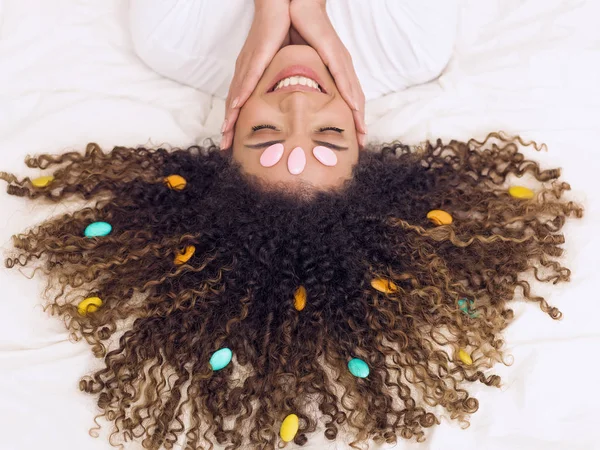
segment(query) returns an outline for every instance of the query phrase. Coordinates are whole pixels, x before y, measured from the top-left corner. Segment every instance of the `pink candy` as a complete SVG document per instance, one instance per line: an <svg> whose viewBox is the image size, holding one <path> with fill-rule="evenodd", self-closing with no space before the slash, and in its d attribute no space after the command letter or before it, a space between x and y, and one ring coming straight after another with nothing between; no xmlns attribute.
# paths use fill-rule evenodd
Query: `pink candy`
<svg viewBox="0 0 600 450"><path fill-rule="evenodd" d="M284 151L284 147L282 143L278 143L272 145L265 149L260 158L260 164L265 167L271 167L275 165L282 158Z"/></svg>
<svg viewBox="0 0 600 450"><path fill-rule="evenodd" d="M337 157L335 153L329 148L324 146L318 146L313 149L313 154L323 165L328 166L335 166L337 163Z"/></svg>
<svg viewBox="0 0 600 450"><path fill-rule="evenodd" d="M300 146L293 149L288 158L287 164L289 172L295 175L302 173L306 165L306 156L304 151ZM284 147L282 143L272 145L265 149L260 158L260 164L265 167L271 167L277 164L281 159L284 152ZM323 146L318 146L313 149L313 154L324 166L335 166L337 163L337 156L330 148Z"/></svg>
<svg viewBox="0 0 600 450"><path fill-rule="evenodd" d="M287 164L288 165L288 169L290 173L295 175L299 174L304 170L306 163L306 156L303 149L301 147L297 147L292 150L289 156Z"/></svg>

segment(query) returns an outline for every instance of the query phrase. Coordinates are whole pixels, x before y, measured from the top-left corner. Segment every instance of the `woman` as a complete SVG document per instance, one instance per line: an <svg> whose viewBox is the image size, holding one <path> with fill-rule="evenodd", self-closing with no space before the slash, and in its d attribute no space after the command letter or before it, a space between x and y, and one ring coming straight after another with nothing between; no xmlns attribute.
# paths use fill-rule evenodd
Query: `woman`
<svg viewBox="0 0 600 450"><path fill-rule="evenodd" d="M502 332L514 317L507 303L515 297L534 302L555 320L561 313L533 291L522 275L530 270L540 282L568 282L571 272L559 263L565 236L560 232L568 217L582 217L582 207L561 198L570 185L560 180L560 169L543 170L519 151L519 145L536 145L492 132L484 141L428 143L416 150L397 142L359 152L354 126L361 116L339 101L340 93L311 48L290 46L279 50L260 77L256 87L238 112L232 146L168 150L118 147L107 153L92 143L84 151L27 158L27 166L51 171L45 177L20 179L2 172L9 194L57 202L72 199L94 200L94 204L48 221L14 238L15 253L5 260L8 267L33 265L48 276L51 312L61 315L75 339L85 338L107 367L81 379L80 389L96 396L101 415L116 425L111 438L140 439L145 449L171 448L180 438L185 448L272 448L291 441L301 446L314 441L318 428L330 440L350 438L353 449L370 441L393 443L399 438L424 440L426 428L439 423L436 407L465 423L479 405L466 389L474 382L500 387L500 377L485 371L504 358ZM320 89L268 91L278 85L282 59L298 58L319 77ZM123 332L113 349L107 352L108 340ZM291 157L306 148L304 165ZM514 185L514 178L526 176L528 187ZM257 120L276 127L251 129ZM319 123L346 131L313 129Z"/></svg>

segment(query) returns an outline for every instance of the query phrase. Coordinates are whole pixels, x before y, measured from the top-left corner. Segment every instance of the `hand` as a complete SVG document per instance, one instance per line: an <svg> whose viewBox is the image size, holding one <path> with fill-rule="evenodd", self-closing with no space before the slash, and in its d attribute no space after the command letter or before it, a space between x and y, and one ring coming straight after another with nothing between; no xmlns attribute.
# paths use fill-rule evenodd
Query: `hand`
<svg viewBox="0 0 600 450"><path fill-rule="evenodd" d="M351 56L334 29L327 15L325 4L325 0L291 0L290 9L291 26L302 38L309 45L315 49L329 70L334 79L340 94L353 111L359 144L364 147L367 132L365 121L365 97L354 68Z"/></svg>
<svg viewBox="0 0 600 450"><path fill-rule="evenodd" d="M289 37L289 32L291 21L289 13L290 0L255 0L255 12L252 25L244 45L236 61L235 70L226 101L226 107L225 120L221 131L223 135L221 142L221 149L229 148L233 143L234 127L241 108L253 92L267 67L277 52Z"/></svg>

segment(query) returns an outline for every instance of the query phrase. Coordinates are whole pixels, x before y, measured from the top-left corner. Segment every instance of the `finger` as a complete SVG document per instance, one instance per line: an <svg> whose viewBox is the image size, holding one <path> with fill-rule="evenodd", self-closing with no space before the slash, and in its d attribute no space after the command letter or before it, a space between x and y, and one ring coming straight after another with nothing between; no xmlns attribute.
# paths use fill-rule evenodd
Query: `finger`
<svg viewBox="0 0 600 450"><path fill-rule="evenodd" d="M359 106L357 110L352 111L355 124L357 132L365 134L367 133L367 129L365 121L365 109L364 96L361 89L359 97Z"/></svg>
<svg viewBox="0 0 600 450"><path fill-rule="evenodd" d="M349 73L346 69L342 69L339 65L335 63L331 63L328 67L331 74L334 79L336 86L342 97L350 107L351 109L355 110L359 106L355 102L352 96L353 87L350 79L347 74Z"/></svg>
<svg viewBox="0 0 600 450"><path fill-rule="evenodd" d="M357 77L355 76L351 79L344 75L342 79L338 81L341 75L338 75L337 79L334 75L335 82L342 97L353 111L356 127L359 132L366 133L366 129L364 121L364 96ZM341 72L350 73L350 70Z"/></svg>
<svg viewBox="0 0 600 450"><path fill-rule="evenodd" d="M355 122L355 126L358 133L367 134L368 131L365 122L364 107L363 110L355 111L353 111L353 117Z"/></svg>
<svg viewBox="0 0 600 450"><path fill-rule="evenodd" d="M364 149L366 145L366 134L361 133L357 133L357 138L359 146L360 149Z"/></svg>
<svg viewBox="0 0 600 450"><path fill-rule="evenodd" d="M239 89L234 89L231 95L232 100L226 114L223 132L226 132L232 129L239 114L240 109L245 103L254 91L264 72L264 68L262 64L258 67L248 70L242 78L242 82L240 84Z"/></svg>
<svg viewBox="0 0 600 450"><path fill-rule="evenodd" d="M365 116L366 112L365 107L365 96L357 76L355 75L354 91L353 98L355 98L358 103L358 110L355 110L354 113L355 122L358 130L362 133L366 134L368 133L366 125Z"/></svg>
<svg viewBox="0 0 600 450"><path fill-rule="evenodd" d="M238 93L239 89L236 89L234 82L232 82L229 90L229 94L226 100L225 109L225 115L223 123L220 131L222 134L230 131L238 116L240 108L237 108L239 102L238 97ZM235 108L232 107L235 101Z"/></svg>
<svg viewBox="0 0 600 450"><path fill-rule="evenodd" d="M226 111L230 109L233 99L237 97L237 92L239 88L242 70L236 62L236 67L229 87L228 92L225 103Z"/></svg>
<svg viewBox="0 0 600 450"><path fill-rule="evenodd" d="M366 134L367 130L365 120L365 97L359 84L357 89L361 89L360 90L359 94L352 97L358 97L358 108L353 110L353 115L355 122L356 127L359 132Z"/></svg>
<svg viewBox="0 0 600 450"><path fill-rule="evenodd" d="M364 111L365 102L365 98L360 81L354 70L351 65L349 69L350 79L349 83L350 91L349 96L353 105L353 110L358 111Z"/></svg>
<svg viewBox="0 0 600 450"><path fill-rule="evenodd" d="M236 108L234 109L230 109L226 114L226 116L223 124L221 130L221 134L226 133L232 131L240 112L240 108Z"/></svg>
<svg viewBox="0 0 600 450"><path fill-rule="evenodd" d="M225 103L225 116L221 133L226 132L230 129L232 124L235 123L237 116L232 117L236 108L241 108L240 101L240 94L242 86L242 81L246 74L248 65L246 61L242 60L237 60L236 62L234 74L228 90L228 94Z"/></svg>
<svg viewBox="0 0 600 450"><path fill-rule="evenodd" d="M367 130L365 120L365 114L364 101L358 100L354 100L355 96L360 98L362 96L357 96L352 93L353 91L348 85L342 90L338 84L338 89L343 98L352 110L355 125L357 132L365 134L367 133Z"/></svg>
<svg viewBox="0 0 600 450"><path fill-rule="evenodd" d="M220 149L223 150L230 148L233 138L233 130L222 135L222 136L220 144Z"/></svg>

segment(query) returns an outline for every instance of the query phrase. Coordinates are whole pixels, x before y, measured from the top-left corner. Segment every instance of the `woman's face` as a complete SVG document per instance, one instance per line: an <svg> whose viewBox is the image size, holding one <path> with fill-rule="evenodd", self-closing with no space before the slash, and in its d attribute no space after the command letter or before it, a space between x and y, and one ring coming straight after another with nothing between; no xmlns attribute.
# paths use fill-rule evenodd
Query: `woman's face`
<svg viewBox="0 0 600 450"><path fill-rule="evenodd" d="M236 123L233 145L233 159L240 163L245 172L258 177L269 184L283 183L288 184L298 183L311 185L317 189L335 188L351 177L352 168L358 159L359 148L352 111L341 96L327 68L314 49L305 45L290 45L283 48L277 53L252 94L242 108ZM272 167L264 167L260 161L262 153L269 147L277 143L283 144L283 156ZM305 168L298 174L292 174L288 168L288 157L297 146L302 148L306 158ZM318 146L330 148L338 159L334 166L325 165L314 156L313 149ZM274 90L278 83L293 75L304 76L317 82L321 88L321 92L309 83L284 86Z"/></svg>

